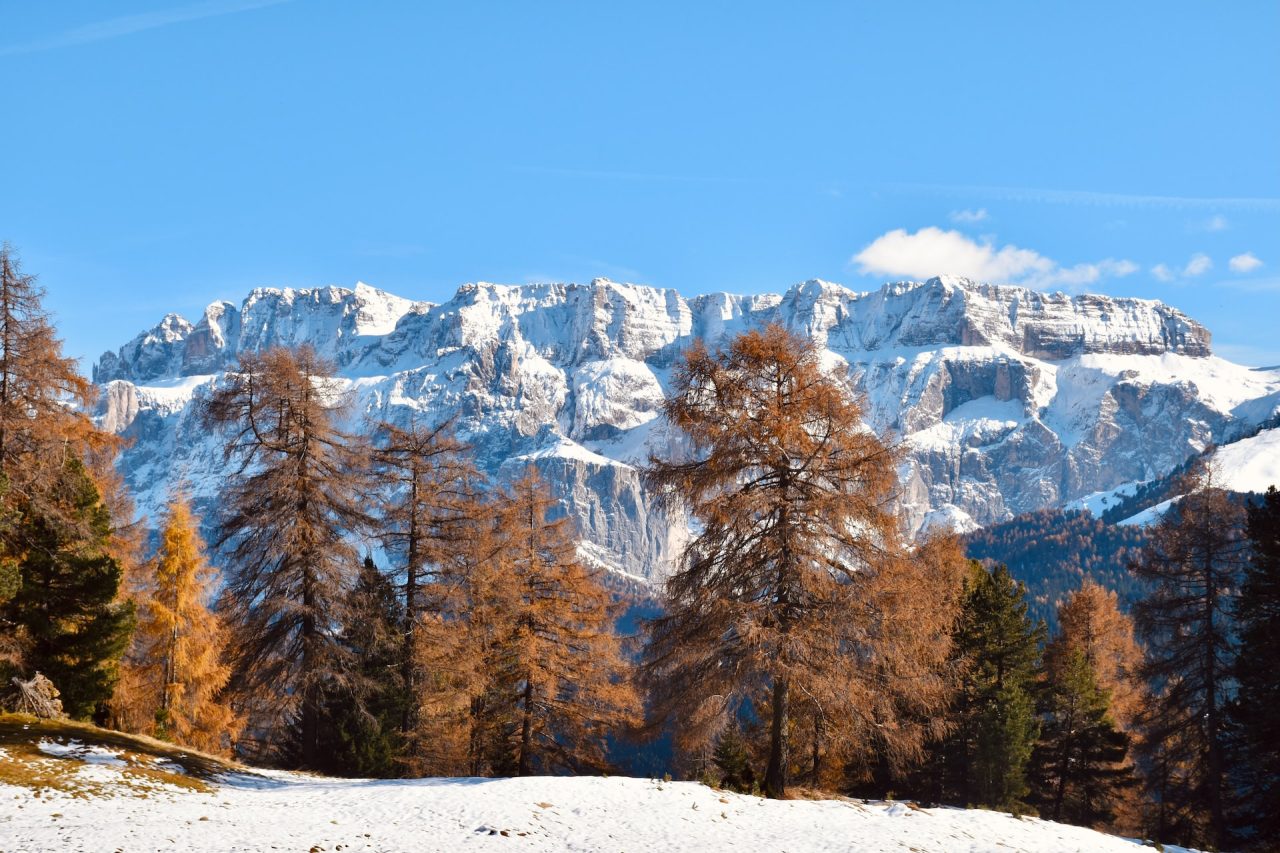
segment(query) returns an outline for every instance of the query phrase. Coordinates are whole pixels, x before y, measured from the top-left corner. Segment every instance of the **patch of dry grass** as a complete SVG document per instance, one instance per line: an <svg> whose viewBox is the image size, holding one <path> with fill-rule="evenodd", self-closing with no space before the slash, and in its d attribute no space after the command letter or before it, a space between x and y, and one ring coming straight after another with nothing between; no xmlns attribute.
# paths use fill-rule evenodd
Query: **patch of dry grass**
<svg viewBox="0 0 1280 853"><path fill-rule="evenodd" d="M47 720L19 714L0 714L0 782L34 789L37 797L42 790L60 791L77 796L100 796L119 795L144 797L157 790L211 791L209 782L221 774L246 771L235 763L144 736L126 734L83 723ZM125 765L88 776L80 772L89 765L74 752L64 755L50 755L38 747L42 740L65 745L75 741L85 746L108 750Z"/></svg>

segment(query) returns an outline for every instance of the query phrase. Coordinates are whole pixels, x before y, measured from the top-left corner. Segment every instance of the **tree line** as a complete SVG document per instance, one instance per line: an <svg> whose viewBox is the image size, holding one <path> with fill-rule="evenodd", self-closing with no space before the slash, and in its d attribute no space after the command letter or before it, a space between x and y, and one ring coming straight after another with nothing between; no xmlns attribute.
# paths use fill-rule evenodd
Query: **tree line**
<svg viewBox="0 0 1280 853"><path fill-rule="evenodd" d="M1277 688L1266 658L1280 643L1280 494L1247 505L1232 500L1203 473L1151 533L1130 568L1150 592L1128 615L1114 592L1087 581L1060 603L1054 635L1029 614L1026 590L1003 568L969 561L952 535L909 540L896 510L899 445L865 427L858 395L826 368L812 343L775 326L745 332L715 349L696 341L678 363L662 413L672 438L646 468L647 484L670 509L689 513L695 532L663 589L663 608L634 639L614 630L623 604L578 556L576 532L532 467L487 478L455 432L432 417L348 432L347 400L332 367L307 347L248 353L200 402L205 426L223 439L227 470L207 547L182 484L176 485L151 554L112 461L120 445L85 417L93 390L64 356L36 285L7 248L0 255L0 649L5 676L46 675L69 715L213 751L350 776L511 775L608 771L616 744L669 736L674 774L779 798L803 789L1008 809L1180 843L1265 845L1277 832Z"/></svg>
<svg viewBox="0 0 1280 853"><path fill-rule="evenodd" d="M1051 629L1057 626L1057 610L1069 594L1079 588L1085 580L1091 580L1117 592L1123 608L1127 611L1148 592L1143 582L1128 567L1147 543L1148 528L1140 525L1120 525L1094 516L1090 511L1049 508L1021 514L1011 519L965 534L965 552L974 559L1006 564L1012 575L1025 584L1033 616L1044 619Z"/></svg>

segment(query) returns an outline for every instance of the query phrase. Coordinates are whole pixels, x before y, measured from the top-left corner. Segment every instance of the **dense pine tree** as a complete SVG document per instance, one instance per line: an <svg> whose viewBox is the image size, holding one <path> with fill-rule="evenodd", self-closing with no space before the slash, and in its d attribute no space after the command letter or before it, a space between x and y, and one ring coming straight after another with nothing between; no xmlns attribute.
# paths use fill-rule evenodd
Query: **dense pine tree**
<svg viewBox="0 0 1280 853"><path fill-rule="evenodd" d="M1015 809L1027 792L1027 764L1038 735L1034 699L1044 625L1030 621L1023 586L1012 579L1004 565L987 571L975 563L967 582L960 621L956 630L956 652L965 669L952 709L955 730L938 745L937 782L932 799L964 805L972 804Z"/></svg>
<svg viewBox="0 0 1280 853"><path fill-rule="evenodd" d="M726 727L717 738L712 757L713 762L719 773L719 786L726 789L746 793L752 793L757 785L755 772L752 766L750 753L738 726L734 724Z"/></svg>
<svg viewBox="0 0 1280 853"><path fill-rule="evenodd" d="M1238 824L1248 829L1250 841L1280 840L1280 682L1275 667L1280 658L1280 492L1273 485L1258 504L1249 507L1247 531L1252 550L1250 563L1245 571L1236 610L1241 641L1233 670L1240 687L1232 711L1237 743L1236 779L1242 790L1242 803L1235 817Z"/></svg>
<svg viewBox="0 0 1280 853"><path fill-rule="evenodd" d="M137 730L208 752L229 753L242 724L223 693L231 672L226 660L230 633L222 617L209 609L218 585L217 572L207 563L196 520L185 497L179 495L170 500L157 554L144 566L146 585L139 601L138 627L124 669L131 688L126 708L120 709Z"/></svg>
<svg viewBox="0 0 1280 853"><path fill-rule="evenodd" d="M1133 619L1121 610L1117 593L1086 579L1077 590L1070 594L1058 609L1059 643L1083 653L1095 675L1099 686L1109 694L1111 713L1119 726L1126 730L1131 730L1146 699L1146 687L1142 680L1143 653L1135 638Z"/></svg>
<svg viewBox="0 0 1280 853"><path fill-rule="evenodd" d="M85 460L92 452L105 453L115 444L114 438L96 428L85 413L93 396L93 386L77 372L75 361L62 355L62 345L43 305L44 294L33 276L23 273L15 252L6 244L0 246L0 603L17 595L22 575L21 567L32 549L47 547L51 529L65 554L75 549L74 542L81 539L86 552L104 548L96 514L86 514L75 496L80 472L69 473L69 460ZM22 661L23 653L33 638L24 633L22 620L5 617L0 609L0 664L14 671L31 668ZM49 608L75 610L77 603L46 601ZM55 590L46 590L41 596L57 595ZM43 557L31 555L38 563Z"/></svg>
<svg viewBox="0 0 1280 853"><path fill-rule="evenodd" d="M1041 739L1033 753L1031 774L1034 799L1046 819L1092 827L1112 820L1123 789L1134 782L1129 767L1125 762L1129 738L1116 727L1109 710L1110 696L1099 685L1093 666L1084 652L1058 639L1046 653L1046 683L1042 702Z"/></svg>
<svg viewBox="0 0 1280 853"><path fill-rule="evenodd" d="M223 491L220 546L229 570L224 602L235 635L231 686L250 712L250 727L270 738L285 734L285 726L296 726L300 762L309 768L319 765L323 696L334 690L348 689L353 658L338 636L344 621L345 593L360 562L351 540L370 523L366 502L365 456L352 438L336 426L345 401L330 366L306 345L295 352L280 348L242 355L239 366L204 404L209 426L226 431L225 455L238 464Z"/></svg>
<svg viewBox="0 0 1280 853"><path fill-rule="evenodd" d="M403 606L394 584L378 569L371 556L365 557L355 584L347 595L341 640L353 657L352 672L346 686L327 689L323 700L320 760L316 769L331 775L384 778L405 773L403 722L406 706L413 700L403 687L401 654L405 623Z"/></svg>
<svg viewBox="0 0 1280 853"><path fill-rule="evenodd" d="M50 489L40 506L51 509L47 514L30 505L17 534L27 547L19 565L21 585L4 610L4 620L17 627L25 639L24 668L42 673L58 687L66 714L74 718L87 718L104 708L119 674L119 662L134 626L133 605L116 601L122 575L118 562L105 551L111 528L111 519L91 478L77 458L67 458L59 481Z"/></svg>
<svg viewBox="0 0 1280 853"><path fill-rule="evenodd" d="M1128 738L1128 750L1122 767L1114 768L1126 784L1113 786L1109 807L1114 815L1105 822L1107 830L1131 835L1140 833L1146 824L1143 818L1144 805L1139 787L1128 782L1137 778L1133 758L1140 735L1139 716L1148 699L1148 689L1142 678L1143 654L1135 639L1135 629L1132 618L1120 610L1118 594L1086 579L1079 589L1068 596L1058 609L1057 620L1060 629L1046 656L1051 662L1068 653L1082 653L1100 689L1107 697L1107 710L1117 729Z"/></svg>
<svg viewBox="0 0 1280 853"><path fill-rule="evenodd" d="M1244 507L1227 493L1212 486L1210 473L1198 470L1188 482L1189 491L1152 529L1150 543L1131 568L1153 591L1136 606L1136 623L1146 643L1145 677L1161 691L1149 704L1143 715L1143 747L1158 807L1152 831L1157 840L1223 846L1228 842L1227 807L1227 737L1225 713L1234 688L1232 668L1237 650L1232 621L1235 597L1248 554Z"/></svg>
<svg viewBox="0 0 1280 853"><path fill-rule="evenodd" d="M946 572L925 585L911 574L919 565L904 558L892 505L896 452L862 425L860 407L849 385L823 371L816 348L776 325L742 334L716 353L695 342L676 372L664 410L667 421L689 440L687 457L653 460L649 479L668 499L683 504L701 526L666 588L666 613L651 622L645 669L659 720L679 720L686 747L706 742L707 728L744 706L769 723L769 756L763 785L770 797L784 796L792 762L793 704L807 703L834 727L849 726L849 737L874 731L881 743L863 741L862 747L909 754L924 735L919 727L901 724L942 709L949 685L942 673L953 611Z"/></svg>

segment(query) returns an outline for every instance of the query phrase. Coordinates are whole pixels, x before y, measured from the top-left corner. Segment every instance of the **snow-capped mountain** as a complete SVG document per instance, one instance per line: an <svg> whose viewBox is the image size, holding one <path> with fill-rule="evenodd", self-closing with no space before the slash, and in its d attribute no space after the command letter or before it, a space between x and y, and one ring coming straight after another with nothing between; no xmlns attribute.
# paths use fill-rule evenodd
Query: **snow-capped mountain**
<svg viewBox="0 0 1280 853"><path fill-rule="evenodd" d="M488 472L532 460L552 482L586 538L585 554L618 571L651 580L665 573L687 534L684 519L665 519L643 487L637 465L670 442L657 414L680 350L696 338L714 340L772 320L813 338L866 395L869 423L903 438L909 451L902 470L903 502L913 531L941 523L969 529L1162 475L1204 447L1242 434L1280 409L1280 370L1256 371L1212 356L1208 330L1176 310L1157 302L1090 295L1070 296L944 277L861 293L815 279L776 295L738 296L720 293L687 298L672 290L595 280L589 284L465 285L445 304L418 303L371 288L256 289L240 304L214 302L195 325L174 314L98 361L93 379L102 389L98 412L104 426L133 440L120 463L144 513L155 515L172 483L185 478L198 500L215 497L223 466L218 437L206 433L195 417L191 400L248 350L307 342L333 361L353 392L353 418L436 420L452 416Z"/></svg>

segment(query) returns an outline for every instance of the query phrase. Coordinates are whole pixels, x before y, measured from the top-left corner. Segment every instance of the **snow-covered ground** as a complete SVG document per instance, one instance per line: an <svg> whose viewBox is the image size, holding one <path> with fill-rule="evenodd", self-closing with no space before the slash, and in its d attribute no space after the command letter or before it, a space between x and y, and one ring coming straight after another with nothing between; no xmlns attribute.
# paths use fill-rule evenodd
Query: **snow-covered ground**
<svg viewBox="0 0 1280 853"><path fill-rule="evenodd" d="M777 802L717 791L700 784L627 778L432 779L397 781L339 780L272 771L228 775L204 792L149 786L139 790L126 783L127 762L110 760L109 750L42 743L39 749L52 761L79 761L97 784L108 771L122 774L118 796L85 796L46 788L38 795L28 787L0 784L0 853L23 851L314 851L443 851L470 850L603 851L860 851L1073 851L1135 853L1138 843L1081 828L980 810L920 809L908 804L843 800Z"/></svg>

